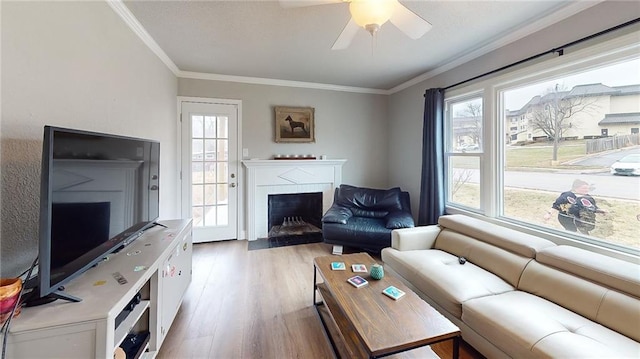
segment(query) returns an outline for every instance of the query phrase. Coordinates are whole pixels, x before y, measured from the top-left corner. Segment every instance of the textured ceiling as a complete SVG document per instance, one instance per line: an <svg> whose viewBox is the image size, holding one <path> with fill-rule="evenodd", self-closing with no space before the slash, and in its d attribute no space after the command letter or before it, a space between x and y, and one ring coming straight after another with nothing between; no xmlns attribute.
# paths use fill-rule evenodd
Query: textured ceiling
<svg viewBox="0 0 640 359"><path fill-rule="evenodd" d="M401 3L432 24L433 28L419 40L412 40L390 23L384 24L374 40L365 30L359 31L348 49L342 50L331 50L332 45L350 18L348 4L342 3L292 8L283 8L278 1L124 1L126 6L161 48L181 71L221 75L296 81L383 90L389 90L423 74L464 57L521 29L564 8L572 2L564 1L512 1L401 1Z"/></svg>

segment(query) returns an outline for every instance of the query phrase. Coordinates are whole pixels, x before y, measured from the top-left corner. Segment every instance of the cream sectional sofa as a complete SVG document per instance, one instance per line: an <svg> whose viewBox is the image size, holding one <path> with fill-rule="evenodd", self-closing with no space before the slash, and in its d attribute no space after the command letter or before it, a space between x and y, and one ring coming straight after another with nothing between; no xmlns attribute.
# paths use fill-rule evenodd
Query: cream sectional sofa
<svg viewBox="0 0 640 359"><path fill-rule="evenodd" d="M543 239L462 215L447 215L440 217L438 225L393 230L391 247L382 250L382 259L386 269L397 274L418 294L461 328L463 338L487 358L640 358L640 266L635 264L570 246L558 245ZM467 261L462 265L459 257L464 257Z"/></svg>

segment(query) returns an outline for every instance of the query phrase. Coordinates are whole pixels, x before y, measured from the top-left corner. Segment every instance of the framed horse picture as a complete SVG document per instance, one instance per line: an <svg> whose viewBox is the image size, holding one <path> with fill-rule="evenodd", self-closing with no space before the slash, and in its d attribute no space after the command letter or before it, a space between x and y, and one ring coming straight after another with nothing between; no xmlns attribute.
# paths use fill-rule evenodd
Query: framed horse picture
<svg viewBox="0 0 640 359"><path fill-rule="evenodd" d="M311 107L293 107L275 106L275 142L280 143L290 142L293 143L311 143L315 142L315 132L314 113L315 109Z"/></svg>

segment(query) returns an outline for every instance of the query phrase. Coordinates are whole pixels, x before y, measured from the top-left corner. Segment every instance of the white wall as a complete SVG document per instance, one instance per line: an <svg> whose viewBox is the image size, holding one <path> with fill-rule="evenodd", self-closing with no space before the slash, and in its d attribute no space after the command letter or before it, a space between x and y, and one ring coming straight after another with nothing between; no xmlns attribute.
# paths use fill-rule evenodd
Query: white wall
<svg viewBox="0 0 640 359"><path fill-rule="evenodd" d="M387 177L387 105L388 95L363 94L334 91L276 86L247 84L195 79L180 79L178 92L180 96L204 97L242 100L242 137L243 147L249 149L249 158L268 159L277 154L313 154L318 155L325 154L330 158L342 158L348 160L343 168L343 183L376 188L386 188L388 184ZM315 108L315 143L276 143L274 128L275 117L274 106L306 106Z"/></svg>
<svg viewBox="0 0 640 359"><path fill-rule="evenodd" d="M389 101L388 126L389 140L389 184L400 186L410 192L414 216L417 216L421 175L422 117L424 105L423 94L427 88L443 88L534 55L563 45L573 41L634 19L638 16L638 3L631 1L605 1L565 20L453 69L392 95Z"/></svg>
<svg viewBox="0 0 640 359"><path fill-rule="evenodd" d="M176 111L177 79L157 57L146 47L105 2L2 2L1 23L2 42L1 67L2 102L0 175L1 183L0 269L2 276L13 276L26 269L37 253L38 233L40 168L43 128L45 124L154 139L161 141L161 218L178 217L176 137L177 130Z"/></svg>

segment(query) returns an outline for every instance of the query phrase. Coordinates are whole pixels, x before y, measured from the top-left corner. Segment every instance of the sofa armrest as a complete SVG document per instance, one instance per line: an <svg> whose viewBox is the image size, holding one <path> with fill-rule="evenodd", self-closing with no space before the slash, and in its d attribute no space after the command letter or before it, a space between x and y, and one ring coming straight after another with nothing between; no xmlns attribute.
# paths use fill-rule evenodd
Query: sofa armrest
<svg viewBox="0 0 640 359"><path fill-rule="evenodd" d="M428 226L423 226L410 228L396 229L392 230L392 248L402 251L425 249L429 249L433 248L436 239L441 230L441 228L437 225L432 225Z"/></svg>
<svg viewBox="0 0 640 359"><path fill-rule="evenodd" d="M386 228L391 229L410 228L415 226L414 221L411 213L404 211L392 211L385 217L386 225L385 223Z"/></svg>
<svg viewBox="0 0 640 359"><path fill-rule="evenodd" d="M325 214L322 218L322 223L332 223L347 224L348 219L352 217L353 215L352 211L348 208L334 203Z"/></svg>

